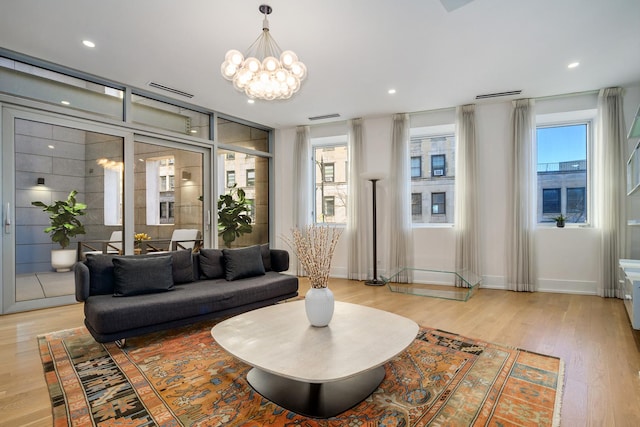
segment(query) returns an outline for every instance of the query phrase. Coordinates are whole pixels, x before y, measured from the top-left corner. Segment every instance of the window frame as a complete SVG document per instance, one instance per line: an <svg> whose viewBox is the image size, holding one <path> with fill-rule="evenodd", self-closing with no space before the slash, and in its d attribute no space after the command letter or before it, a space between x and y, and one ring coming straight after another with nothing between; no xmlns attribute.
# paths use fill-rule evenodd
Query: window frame
<svg viewBox="0 0 640 427"><path fill-rule="evenodd" d="M423 177L422 159L422 155L418 156L410 156L410 178L413 179L418 179ZM416 176L413 172L416 167L419 172ZM415 160L419 161L418 162L418 166L414 166L413 162Z"/></svg>
<svg viewBox="0 0 640 427"><path fill-rule="evenodd" d="M446 169L446 154L431 154L430 156L431 168L431 176L435 178L445 177L447 176ZM437 169L434 165L434 160L437 159L442 159L442 167ZM436 173L436 171L440 171L443 173Z"/></svg>
<svg viewBox="0 0 640 427"><path fill-rule="evenodd" d="M312 223L318 225L324 225L342 227L346 226L348 212L346 208L346 201L344 206L345 212L345 222L325 221L330 216L325 213L324 221L320 220L325 207L325 201L328 196L321 197L321 206L318 202L317 185L321 183L338 186L345 186L344 191L345 197L348 197L349 185L349 147L347 134L340 134L340 135L316 137L312 137L310 141L311 161L310 186L311 196L309 202L310 215ZM324 163L323 168L329 164L333 164L333 181L326 181L325 171L319 171L320 167L319 161L316 157L316 150L321 149L328 151L334 151L338 148L344 148L346 152L344 181L337 179L336 173L340 169L341 171L341 166L336 167L336 161ZM335 195L334 196L334 215L338 209L342 209L342 205L338 206ZM318 180L318 173L322 175ZM337 193L341 201L340 193Z"/></svg>
<svg viewBox="0 0 640 427"><path fill-rule="evenodd" d="M581 125L587 125L586 136L586 159L585 208L587 212L584 222L566 222L564 227L593 227L594 199L593 192L594 188L593 184L595 163L594 158L595 125L597 114L597 109L585 109L581 110L576 110L536 115L535 129L536 133L539 128L559 127ZM546 220L543 216L538 214L538 195L536 197L536 202L534 207L537 226L548 227L555 227L555 222ZM538 149L537 138L534 150L535 158L534 164L538 165ZM539 187L537 181L537 166L536 169L535 183L536 195L538 194ZM562 214L566 216L566 197L564 207Z"/></svg>
<svg viewBox="0 0 640 427"><path fill-rule="evenodd" d="M245 175L246 181L246 187L255 187L255 169L246 169L246 177Z"/></svg>
<svg viewBox="0 0 640 427"><path fill-rule="evenodd" d="M431 192L431 202L430 207L431 215L445 215L445 217L447 212L446 205L447 196L446 198L446 192ZM434 203L434 196L438 196L440 195L444 196L443 197L443 201L438 203ZM443 207L443 212L434 212L433 210L434 206L439 206L442 205Z"/></svg>
<svg viewBox="0 0 640 427"><path fill-rule="evenodd" d="M455 226L455 193L456 167L455 163L458 137L455 122L455 114L439 117L435 120L426 120L418 115L411 115L410 140L410 157L417 157L411 149L415 139L422 138L436 139L441 137L448 138L453 138L452 152L445 151L445 168L447 156L450 160L449 171L444 177L432 177L429 170L424 176L424 160L422 161L423 167L423 176L418 179L410 177L411 193L423 192L423 199L422 220L417 222L418 216L412 215L412 222L411 227L415 229L426 228L451 228ZM446 213L444 216L439 214L432 215L431 192L441 192L441 188L446 188L445 193L449 193L449 183L452 190L448 197L450 204L449 209L445 208ZM422 150L420 157L443 154L436 149L428 151ZM421 181L430 182L437 185L433 187L427 186L423 188L416 184ZM434 178L445 178L440 180Z"/></svg>
<svg viewBox="0 0 640 427"><path fill-rule="evenodd" d="M237 184L236 175L236 171L234 170L226 170L226 183L225 181L226 188L231 188L235 185ZM232 183L230 179L232 176Z"/></svg>
<svg viewBox="0 0 640 427"><path fill-rule="evenodd" d="M542 188L542 214L559 215L562 211L562 187L552 187L548 188ZM547 193L551 194L553 192L556 196L553 201L555 205L557 202L557 209L555 208L551 210L546 210L547 203L545 203L545 194ZM549 204L552 202L550 201Z"/></svg>

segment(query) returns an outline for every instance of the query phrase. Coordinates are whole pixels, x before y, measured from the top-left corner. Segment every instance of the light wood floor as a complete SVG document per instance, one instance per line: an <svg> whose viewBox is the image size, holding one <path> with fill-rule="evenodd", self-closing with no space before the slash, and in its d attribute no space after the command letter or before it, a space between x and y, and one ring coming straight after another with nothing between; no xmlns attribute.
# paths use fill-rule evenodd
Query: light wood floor
<svg viewBox="0 0 640 427"><path fill-rule="evenodd" d="M359 282L335 279L329 283L338 300L363 304L397 313L413 319L419 324L437 328L467 336L561 357L566 363L565 386L562 410L562 426L632 427L640 425L640 334L632 332L622 301L589 296L542 293L520 293L482 289L467 302L461 302L392 293L385 287L368 287ZM50 426L52 422L50 402L37 347L36 336L47 332L81 326L83 317L81 304L71 306L0 316L0 426ZM303 279L299 293L304 294L309 287Z"/></svg>

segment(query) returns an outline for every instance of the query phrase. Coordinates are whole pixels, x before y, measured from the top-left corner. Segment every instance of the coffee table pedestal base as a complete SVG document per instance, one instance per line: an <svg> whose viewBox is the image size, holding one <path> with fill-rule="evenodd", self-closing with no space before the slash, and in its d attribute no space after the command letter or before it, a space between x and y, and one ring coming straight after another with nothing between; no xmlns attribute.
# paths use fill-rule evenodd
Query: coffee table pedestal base
<svg viewBox="0 0 640 427"><path fill-rule="evenodd" d="M268 373L257 368L251 369L247 375L248 383L261 395L284 408L305 416L317 418L329 418L339 414L353 407L365 399L375 391L384 378L385 372L383 365L362 373L357 376L338 381L319 383L309 383L298 381Z"/></svg>

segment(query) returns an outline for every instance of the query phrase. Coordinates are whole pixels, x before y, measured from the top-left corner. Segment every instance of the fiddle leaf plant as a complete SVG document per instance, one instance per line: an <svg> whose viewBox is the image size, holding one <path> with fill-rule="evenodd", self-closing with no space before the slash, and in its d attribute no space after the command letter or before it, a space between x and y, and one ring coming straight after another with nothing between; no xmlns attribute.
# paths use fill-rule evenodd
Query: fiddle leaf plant
<svg viewBox="0 0 640 427"><path fill-rule="evenodd" d="M251 205L250 201L246 199L246 195L243 189L234 185L227 194L220 195L217 205L218 213L218 235L221 236L226 247L230 248L235 239L241 236L252 232L251 218L249 214L251 209Z"/></svg>
<svg viewBox="0 0 640 427"><path fill-rule="evenodd" d="M39 201L35 201L31 203L34 206L40 207L44 212L48 212L51 225L43 230L46 233L50 233L52 241L59 244L63 250L70 244L70 238L82 234L87 234L83 225L77 217L85 214L84 210L87 208L87 205L76 200L77 190L72 190L66 200L58 200L49 205Z"/></svg>

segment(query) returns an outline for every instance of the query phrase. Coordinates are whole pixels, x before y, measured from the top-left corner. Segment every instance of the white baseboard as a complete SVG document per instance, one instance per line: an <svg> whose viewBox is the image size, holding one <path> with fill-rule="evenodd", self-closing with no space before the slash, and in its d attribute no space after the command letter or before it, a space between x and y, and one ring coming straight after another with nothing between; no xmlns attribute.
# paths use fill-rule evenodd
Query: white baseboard
<svg viewBox="0 0 640 427"><path fill-rule="evenodd" d="M537 286L537 292L558 293L574 294L585 295L598 295L597 288L597 283L592 281L561 280L555 279L538 279ZM481 288L505 290L508 290L508 285L504 276L483 276Z"/></svg>

